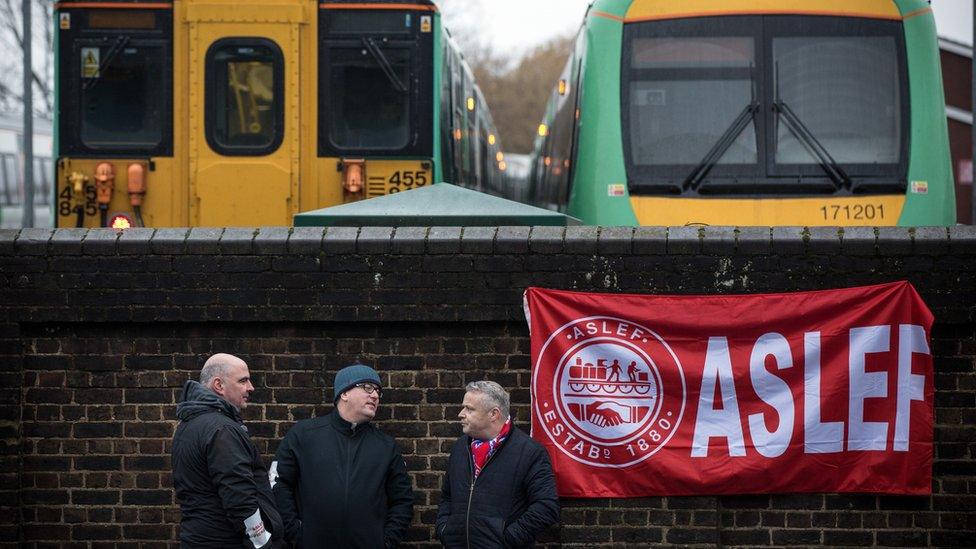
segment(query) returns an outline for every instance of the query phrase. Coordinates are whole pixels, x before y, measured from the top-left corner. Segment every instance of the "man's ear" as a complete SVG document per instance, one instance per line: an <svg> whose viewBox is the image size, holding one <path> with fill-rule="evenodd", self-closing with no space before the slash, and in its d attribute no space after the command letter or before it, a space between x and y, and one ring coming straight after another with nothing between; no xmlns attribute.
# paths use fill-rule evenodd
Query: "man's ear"
<svg viewBox="0 0 976 549"><path fill-rule="evenodd" d="M218 377L214 377L211 383L211 390L218 395L222 396L224 391L223 382L222 378Z"/></svg>

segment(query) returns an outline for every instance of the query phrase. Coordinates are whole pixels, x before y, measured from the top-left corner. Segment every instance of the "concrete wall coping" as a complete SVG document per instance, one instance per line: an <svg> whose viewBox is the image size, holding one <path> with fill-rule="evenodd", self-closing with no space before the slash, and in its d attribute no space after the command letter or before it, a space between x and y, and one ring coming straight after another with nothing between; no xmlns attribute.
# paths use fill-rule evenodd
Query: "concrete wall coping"
<svg viewBox="0 0 976 549"><path fill-rule="evenodd" d="M0 229L0 255L119 255L140 254L181 255L185 254L260 255L374 254L379 253L416 254L479 254L710 255L835 254L892 256L918 254L976 254L976 226L959 225L950 227L592 227L327 227L201 228L136 228L119 231L112 229Z"/></svg>

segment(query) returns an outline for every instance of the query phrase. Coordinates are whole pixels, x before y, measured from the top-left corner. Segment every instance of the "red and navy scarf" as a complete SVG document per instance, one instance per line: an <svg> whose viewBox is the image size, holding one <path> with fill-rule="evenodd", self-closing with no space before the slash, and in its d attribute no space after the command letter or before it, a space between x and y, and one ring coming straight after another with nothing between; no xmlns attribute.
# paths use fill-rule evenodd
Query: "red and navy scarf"
<svg viewBox="0 0 976 549"><path fill-rule="evenodd" d="M474 477L477 478L484 466L505 440L511 429L511 417L505 423L497 436L489 440L482 440L472 439L470 444L474 467Z"/></svg>

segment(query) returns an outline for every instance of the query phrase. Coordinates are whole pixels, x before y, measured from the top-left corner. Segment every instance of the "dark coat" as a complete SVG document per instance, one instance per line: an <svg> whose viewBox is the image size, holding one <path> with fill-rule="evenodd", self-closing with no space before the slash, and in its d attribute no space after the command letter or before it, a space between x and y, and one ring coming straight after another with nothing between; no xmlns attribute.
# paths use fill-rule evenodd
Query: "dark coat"
<svg viewBox="0 0 976 549"><path fill-rule="evenodd" d="M559 519L559 505L551 463L543 447L520 430L513 426L507 438L486 463L477 479L473 479L473 465L469 436L463 436L453 445L443 482L435 532L446 548L532 548L536 536Z"/></svg>
<svg viewBox="0 0 976 549"><path fill-rule="evenodd" d="M337 412L325 416L301 421L290 429L279 447L271 470L277 474L274 492L285 523L286 538L298 547L317 548L329 547L379 549L396 547L402 539L412 518L413 494L405 463L392 437L381 432L370 423L357 425L354 430Z"/></svg>
<svg viewBox="0 0 976 549"><path fill-rule="evenodd" d="M172 452L173 482L181 513L180 541L183 547L254 548L245 532L244 520L260 510L264 525L274 540L281 538L284 530L281 518L276 508L266 469L235 407L195 381L188 381L184 388L182 401L177 408L177 417L180 421L174 437Z"/></svg>

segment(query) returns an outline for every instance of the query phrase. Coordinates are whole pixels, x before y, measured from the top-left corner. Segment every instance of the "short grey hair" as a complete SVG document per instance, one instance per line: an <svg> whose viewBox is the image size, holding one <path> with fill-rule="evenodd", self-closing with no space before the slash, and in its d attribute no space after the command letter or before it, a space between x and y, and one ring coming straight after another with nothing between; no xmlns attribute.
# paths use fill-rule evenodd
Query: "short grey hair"
<svg viewBox="0 0 976 549"><path fill-rule="evenodd" d="M468 383L465 387L465 392L477 392L484 395L488 405L489 409L496 407L500 410L501 414L507 418L510 414L510 395L502 386L493 381L483 380Z"/></svg>
<svg viewBox="0 0 976 549"><path fill-rule="evenodd" d="M218 377L224 379L229 375L231 369L237 362L242 360L237 357L223 353L219 353L208 358L201 370L199 380L200 384L208 388L213 380Z"/></svg>

